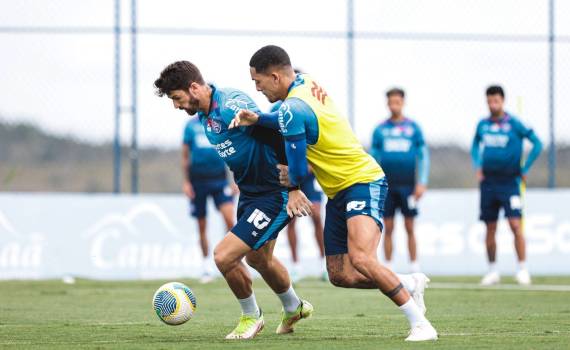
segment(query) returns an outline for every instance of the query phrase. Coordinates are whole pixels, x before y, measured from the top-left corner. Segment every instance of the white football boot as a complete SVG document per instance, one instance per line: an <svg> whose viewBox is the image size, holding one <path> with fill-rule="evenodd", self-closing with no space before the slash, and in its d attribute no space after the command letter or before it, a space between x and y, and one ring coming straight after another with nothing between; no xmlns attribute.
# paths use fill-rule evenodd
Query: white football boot
<svg viewBox="0 0 570 350"><path fill-rule="evenodd" d="M406 341L414 342L425 341L434 341L438 339L438 335L437 332L430 322L426 320L426 322L422 322L411 329L409 335L405 340Z"/></svg>
<svg viewBox="0 0 570 350"><path fill-rule="evenodd" d="M483 286L490 286L495 285L500 283L500 277L499 273L495 271L490 271L492 272L487 273L482 279L480 283Z"/></svg>
<svg viewBox="0 0 570 350"><path fill-rule="evenodd" d="M528 270L524 269L521 269L516 273L515 278L518 284L520 285L527 286L531 284L531 278L529 273Z"/></svg>

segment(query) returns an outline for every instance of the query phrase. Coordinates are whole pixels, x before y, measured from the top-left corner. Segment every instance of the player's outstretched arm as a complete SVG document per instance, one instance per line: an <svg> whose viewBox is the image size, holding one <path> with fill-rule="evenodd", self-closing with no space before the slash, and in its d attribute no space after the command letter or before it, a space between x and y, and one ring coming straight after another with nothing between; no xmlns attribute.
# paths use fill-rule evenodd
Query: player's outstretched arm
<svg viewBox="0 0 570 350"><path fill-rule="evenodd" d="M230 122L229 127L230 129L241 126L246 126L257 125L265 127L271 129L276 130L280 129L278 121L278 111L270 113L256 113L250 110L243 109L238 111L232 121Z"/></svg>

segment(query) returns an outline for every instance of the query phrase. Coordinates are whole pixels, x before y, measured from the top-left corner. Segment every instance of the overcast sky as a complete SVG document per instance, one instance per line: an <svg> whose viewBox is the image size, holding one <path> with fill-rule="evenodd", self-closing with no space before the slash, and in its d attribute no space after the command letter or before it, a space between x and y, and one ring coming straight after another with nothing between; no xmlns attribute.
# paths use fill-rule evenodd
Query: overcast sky
<svg viewBox="0 0 570 350"><path fill-rule="evenodd" d="M548 141L548 45L535 39L548 36L548 0L355 0L355 30L361 34L355 43L355 131L364 144L368 144L373 127L387 116L384 93L391 86L402 86L407 92L407 114L418 121L423 128L427 140L433 144L451 142L467 146L470 142L478 119L487 113L483 91L490 83L500 83L507 89L507 108L533 127L544 141ZM138 0L138 23L141 28L179 28L206 30L253 31L295 31L294 37L262 35L204 35L143 33L139 35L139 129L140 145L179 146L186 114L173 109L169 100L153 95L152 83L162 68L174 60L187 59L197 64L207 80L216 82L220 86L240 88L250 94L262 108L269 108L266 99L255 90L249 76L248 63L252 53L265 44L277 44L288 50L294 65L313 75L342 109L347 110L347 67L346 40L339 36L346 28L346 0L238 1ZM0 83L0 118L9 121L31 121L51 131L93 141L109 141L113 134L114 103L113 76L114 43L112 34L19 34L0 30ZM45 27L113 27L113 0L0 0L0 27L40 26ZM557 118L556 136L570 143L570 39L570 0L557 0L556 33L566 38L556 49ZM369 38L370 32L432 34L477 34L527 37L535 41L525 42L451 40L415 40L399 37ZM129 35L123 35L123 106L130 105L130 61ZM130 139L130 115L123 114L122 139ZM129 26L130 1L123 0L122 26ZM314 31L334 33L327 37L314 37Z"/></svg>

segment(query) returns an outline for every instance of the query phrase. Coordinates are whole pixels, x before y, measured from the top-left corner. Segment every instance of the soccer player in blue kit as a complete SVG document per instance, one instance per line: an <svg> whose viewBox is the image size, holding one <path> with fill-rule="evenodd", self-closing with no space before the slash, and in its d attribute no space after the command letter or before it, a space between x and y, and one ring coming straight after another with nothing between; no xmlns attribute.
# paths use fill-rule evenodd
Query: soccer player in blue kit
<svg viewBox="0 0 570 350"><path fill-rule="evenodd" d="M282 136L276 131L257 126L228 129L228 125L234 117L235 113L242 109L260 112L252 99L240 90L219 88L212 84L206 84L198 68L189 61L179 61L171 64L164 69L154 84L160 97L166 95L173 101L174 108L186 111L190 115L198 113L199 119L209 141L232 171L240 192L237 215L238 221L214 250L214 261L242 307L242 315L236 327L225 339L251 339L264 328L263 314L256 301L250 274L241 260L245 257L249 265L256 269L282 302L283 308L281 321L275 333L281 334L290 333L299 320L311 316L313 309L311 304L299 298L292 286L287 270L273 254L276 237L293 215L301 216L311 214L310 202L298 188L287 189L279 183L278 161L286 163Z"/></svg>
<svg viewBox="0 0 570 350"><path fill-rule="evenodd" d="M514 244L518 259L518 271L515 276L518 283L524 285L531 284L531 278L525 265L526 255L525 242L521 220L523 213L523 206L520 185L524 182L533 163L541 152L542 144L532 129L527 128L519 119L504 110L504 90L499 86L490 86L486 91L487 102L490 112L490 116L483 119L478 123L472 145L471 154L473 163L480 186L480 219L486 223L486 245L489 264L489 271L481 281L481 285L492 285L500 282L500 275L496 268L496 233L499 210L503 208L510 227L514 235ZM522 164L523 142L526 137L533 145L526 161Z"/></svg>
<svg viewBox="0 0 570 350"><path fill-rule="evenodd" d="M386 93L388 107L391 113L390 117L379 125L373 132L371 154L382 167L386 174L389 186L384 208L385 229L384 234L384 252L387 266L391 266L393 248L392 239L395 212L399 208L404 218L404 224L408 237L408 247L410 259L411 271L417 273L420 269L417 259L417 251L414 230L414 219L418 212L417 204L427 188L429 169L429 151L423 137L422 131L417 123L403 116L403 108L405 96L404 90L397 88L393 88ZM418 175L416 180L416 170Z"/></svg>
<svg viewBox="0 0 570 350"><path fill-rule="evenodd" d="M212 197L216 207L221 213L228 231L234 226L233 186L229 185L227 177L226 167L224 162L210 143L198 118L194 117L187 122L184 131L182 153L183 191L190 201L190 215L197 219L200 244L202 252L202 272L201 283L208 283L214 278L210 269L209 248L207 233L207 197Z"/></svg>

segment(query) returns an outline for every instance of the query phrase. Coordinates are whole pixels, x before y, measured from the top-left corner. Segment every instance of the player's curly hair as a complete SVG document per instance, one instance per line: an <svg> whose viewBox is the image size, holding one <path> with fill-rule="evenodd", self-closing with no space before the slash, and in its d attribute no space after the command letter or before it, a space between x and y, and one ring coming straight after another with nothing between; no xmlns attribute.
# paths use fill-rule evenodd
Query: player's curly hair
<svg viewBox="0 0 570 350"><path fill-rule="evenodd" d="M172 91L182 89L188 89L191 84L195 82L201 85L205 84L204 80L198 68L192 63L188 61L177 61L167 66L161 73L159 78L155 80L154 85L156 89L156 94L159 96L163 96L168 94Z"/></svg>
<svg viewBox="0 0 570 350"><path fill-rule="evenodd" d="M280 47L273 45L267 45L258 50L251 58L249 63L250 67L255 68L256 72L260 73L264 73L268 68L276 66L280 67L287 66L291 66L291 62L289 57L286 51Z"/></svg>

